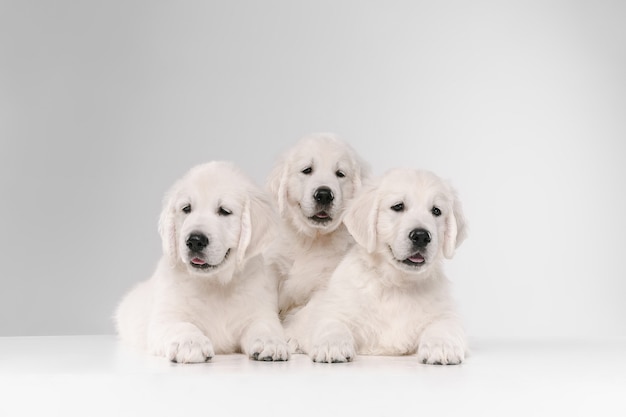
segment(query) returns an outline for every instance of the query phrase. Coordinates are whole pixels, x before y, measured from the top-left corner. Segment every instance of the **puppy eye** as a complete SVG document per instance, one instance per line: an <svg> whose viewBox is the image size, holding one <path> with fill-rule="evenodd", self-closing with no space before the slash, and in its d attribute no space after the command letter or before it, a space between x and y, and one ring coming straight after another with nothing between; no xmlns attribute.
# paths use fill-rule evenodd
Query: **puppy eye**
<svg viewBox="0 0 626 417"><path fill-rule="evenodd" d="M399 203L390 207L392 211L400 212L404 210L404 205L403 203Z"/></svg>
<svg viewBox="0 0 626 417"><path fill-rule="evenodd" d="M346 175L343 171L339 170L337 170L336 173L335 173L338 178L344 178Z"/></svg>
<svg viewBox="0 0 626 417"><path fill-rule="evenodd" d="M306 175L307 175L311 174L313 170L312 167L308 167L301 171L301 173L302 173Z"/></svg>
<svg viewBox="0 0 626 417"><path fill-rule="evenodd" d="M223 207L219 207L218 214L221 216L228 216L232 214L232 211L229 210Z"/></svg>
<svg viewBox="0 0 626 417"><path fill-rule="evenodd" d="M185 205L182 209L182 213L183 211L186 215L187 214L191 213L191 206L192 205L189 204Z"/></svg>
<svg viewBox="0 0 626 417"><path fill-rule="evenodd" d="M434 206L431 210L432 214L436 217L440 216L442 214L441 210L437 207Z"/></svg>

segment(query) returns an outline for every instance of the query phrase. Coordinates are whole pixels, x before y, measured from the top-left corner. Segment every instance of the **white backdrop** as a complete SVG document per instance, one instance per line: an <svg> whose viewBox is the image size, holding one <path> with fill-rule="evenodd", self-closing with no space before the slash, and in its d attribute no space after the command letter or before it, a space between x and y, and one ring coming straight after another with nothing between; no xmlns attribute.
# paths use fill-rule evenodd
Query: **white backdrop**
<svg viewBox="0 0 626 417"><path fill-rule="evenodd" d="M447 267L471 338L595 338L626 337L625 187L626 173L626 3L606 1L434 2L401 1L355 2L233 1L213 2L95 1L0 1L0 336L113 333L111 315L119 299L132 284L150 275L160 254L157 220L164 191L193 164L213 159L231 159L262 184L278 154L308 132L335 131L349 141L378 174L396 166L428 168L451 180L461 195L470 224L470 236Z"/></svg>

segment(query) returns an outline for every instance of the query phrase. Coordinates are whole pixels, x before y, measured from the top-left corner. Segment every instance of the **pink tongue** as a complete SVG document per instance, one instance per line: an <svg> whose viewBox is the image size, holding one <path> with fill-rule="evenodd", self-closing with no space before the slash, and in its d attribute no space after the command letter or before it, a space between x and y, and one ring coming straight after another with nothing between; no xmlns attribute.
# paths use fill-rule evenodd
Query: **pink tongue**
<svg viewBox="0 0 626 417"><path fill-rule="evenodd" d="M322 211L322 212L317 213L316 216L316 217L321 218L327 218L329 217L327 213Z"/></svg>
<svg viewBox="0 0 626 417"><path fill-rule="evenodd" d="M193 264L200 265L204 265L206 262L203 260L199 258L196 257L191 260L191 261Z"/></svg>
<svg viewBox="0 0 626 417"><path fill-rule="evenodd" d="M407 258L412 262L416 263L420 263L424 262L424 257L420 254L419 253Z"/></svg>

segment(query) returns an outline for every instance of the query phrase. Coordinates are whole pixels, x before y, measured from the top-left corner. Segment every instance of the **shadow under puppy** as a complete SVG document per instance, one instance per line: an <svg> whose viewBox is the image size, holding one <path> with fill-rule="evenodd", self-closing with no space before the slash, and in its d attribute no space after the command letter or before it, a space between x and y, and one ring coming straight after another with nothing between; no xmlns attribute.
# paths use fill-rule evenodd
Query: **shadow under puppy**
<svg viewBox="0 0 626 417"><path fill-rule="evenodd" d="M139 284L126 295L117 310L115 320L121 340L144 351L182 363L205 362L215 355L242 352L257 360L288 360L288 349L277 313L277 290L275 280L266 272L261 253L273 238L276 221L274 212L267 195L230 162L214 161L194 167L168 190L158 226L163 246L163 255L150 279Z"/></svg>
<svg viewBox="0 0 626 417"><path fill-rule="evenodd" d="M465 219L456 193L448 184L432 173L425 171L406 169L391 170L374 183L364 187L347 209L344 222L357 243L348 253L332 275L326 289L315 294L307 306L284 322L288 338L317 362L350 362L356 354L375 355L403 355L416 353L419 362L431 364L458 364L464 360L467 349L464 331L457 315L442 266L443 258L451 259L466 235Z"/></svg>

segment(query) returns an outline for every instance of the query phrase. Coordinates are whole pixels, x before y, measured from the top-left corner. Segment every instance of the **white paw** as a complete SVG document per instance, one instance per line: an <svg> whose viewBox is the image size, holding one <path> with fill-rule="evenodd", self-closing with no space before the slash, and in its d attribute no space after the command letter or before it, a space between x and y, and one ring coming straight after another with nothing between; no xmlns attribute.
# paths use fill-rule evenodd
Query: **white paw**
<svg viewBox="0 0 626 417"><path fill-rule="evenodd" d="M460 364L465 358L465 346L453 340L448 340L441 338L436 338L434 339L424 339L419 345L417 353L418 361L425 364L448 365L453 365Z"/></svg>
<svg viewBox="0 0 626 417"><path fill-rule="evenodd" d="M289 358L289 348L286 342L273 339L264 340L258 339L253 344L249 351L252 359L260 361L287 361Z"/></svg>
<svg viewBox="0 0 626 417"><path fill-rule="evenodd" d="M191 333L186 334L182 334L173 340L167 345L165 355L171 361L179 363L201 363L210 360L215 354L211 341L205 336L201 334Z"/></svg>
<svg viewBox="0 0 626 417"><path fill-rule="evenodd" d="M356 352L352 340L348 338L344 339L338 339L328 339L320 343L316 343L310 351L309 355L314 362L331 363L336 363L351 362L356 355Z"/></svg>
<svg viewBox="0 0 626 417"><path fill-rule="evenodd" d="M300 347L300 345L298 341L294 338L289 338L287 341L288 346L290 354L299 354L304 353Z"/></svg>

